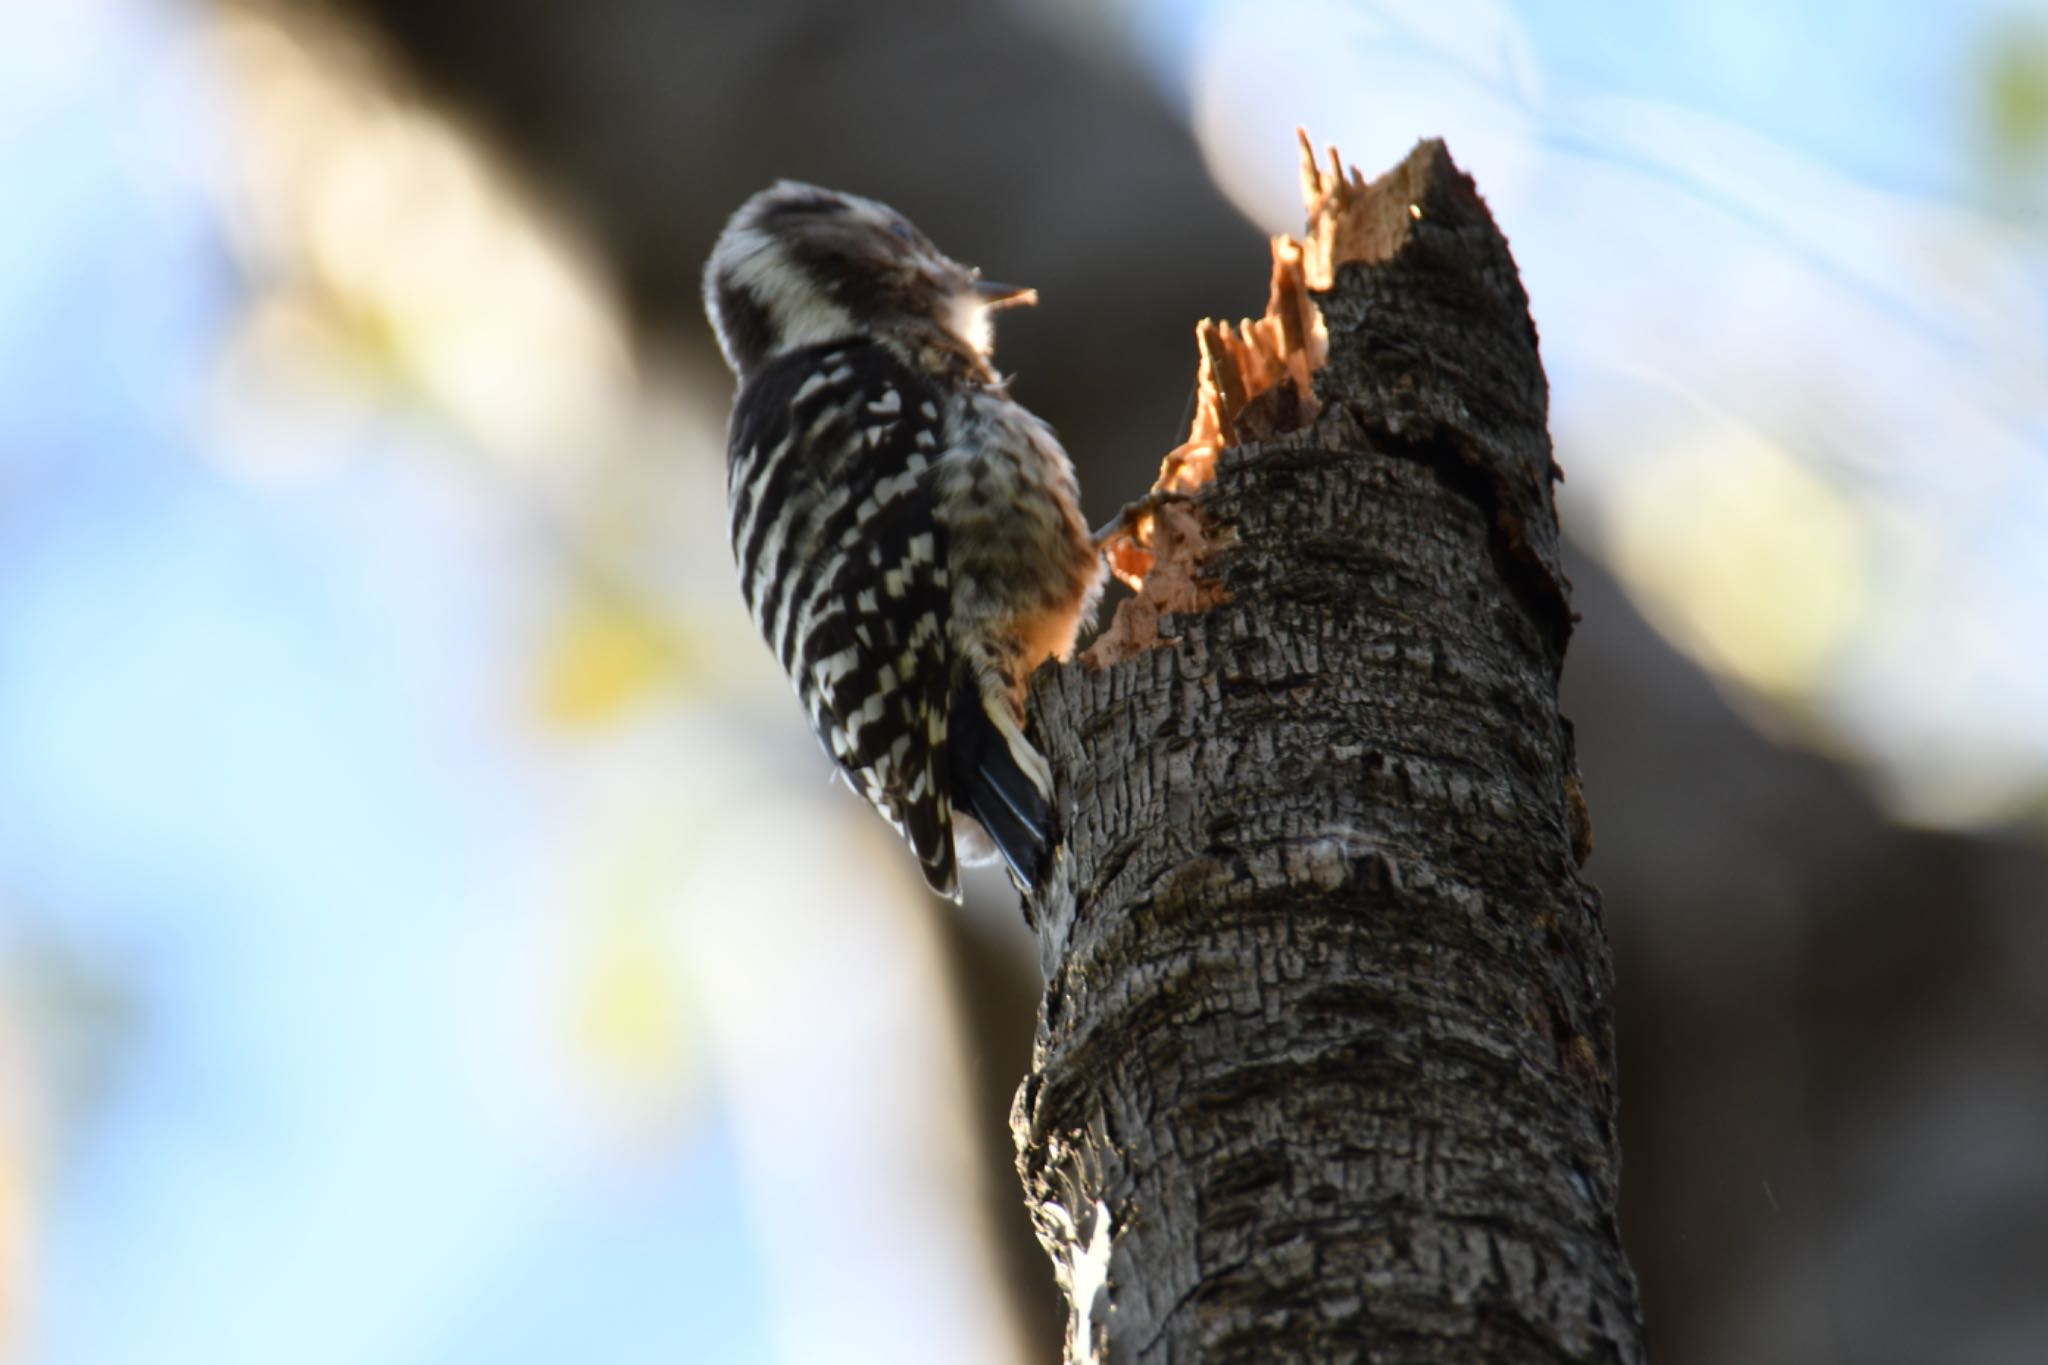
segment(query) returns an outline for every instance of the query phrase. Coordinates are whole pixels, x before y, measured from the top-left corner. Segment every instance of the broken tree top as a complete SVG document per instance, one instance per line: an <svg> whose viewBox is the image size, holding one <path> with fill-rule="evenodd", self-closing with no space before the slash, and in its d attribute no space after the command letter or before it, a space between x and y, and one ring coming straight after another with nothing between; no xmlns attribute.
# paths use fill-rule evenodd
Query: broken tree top
<svg viewBox="0 0 2048 1365"><path fill-rule="evenodd" d="M1156 644L1159 616L1205 608L1220 600L1220 588L1199 573L1214 535L1187 499L1211 482L1220 451L1309 427L1321 409L1314 377L1330 357L1330 332L1320 300L1335 287L1340 266L1429 262L1428 245L1453 238L1479 251L1456 262L1469 276L1493 276L1496 262L1513 281L1513 261L1471 179L1458 169L1441 140L1424 140L1395 168L1369 182L1355 167L1347 169L1334 146L1321 161L1304 131L1300 135L1301 183L1308 222L1302 235L1272 237L1269 299L1263 316L1234 323L1205 318L1195 329L1200 360L1194 418L1185 441L1165 456L1149 503L1104 544L1109 566L1135 593L1086 657L1098 667L1119 661ZM1388 429L1435 426L1431 412L1388 411ZM1526 492L1502 501L1511 522L1538 510ZM1512 553L1529 554L1519 525L1504 526ZM1526 301L1517 285L1510 292L1521 326L1526 327ZM1546 441L1540 473L1554 475ZM1548 504L1546 487L1534 499Z"/></svg>
<svg viewBox="0 0 2048 1365"><path fill-rule="evenodd" d="M1210 480L1217 452L1240 442L1306 426L1318 410L1311 377L1328 357L1328 334L1313 295L1331 289L1338 266L1350 262L1374 263L1394 256L1423 219L1485 213L1469 180L1454 166L1441 140L1424 141L1398 166L1369 183L1355 166L1347 171L1336 148L1327 149L1327 166L1320 163L1305 130L1300 135L1301 179L1308 226L1300 239L1282 234L1271 239L1272 273L1265 315L1235 323L1204 318L1195 328L1200 360L1195 415L1186 440L1165 456L1154 492L1189 494ZM1111 568L1135 588L1152 568L1155 514L1147 514L1109 546Z"/></svg>

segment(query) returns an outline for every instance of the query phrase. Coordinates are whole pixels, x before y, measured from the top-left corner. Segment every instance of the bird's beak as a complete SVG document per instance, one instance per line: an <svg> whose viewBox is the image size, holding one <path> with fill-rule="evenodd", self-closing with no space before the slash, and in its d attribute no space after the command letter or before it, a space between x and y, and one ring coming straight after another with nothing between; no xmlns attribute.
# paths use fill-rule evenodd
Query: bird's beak
<svg viewBox="0 0 2048 1365"><path fill-rule="evenodd" d="M1035 305L1038 300L1037 290L1029 287L1006 284L976 278L973 284L973 291L985 306L992 309Z"/></svg>

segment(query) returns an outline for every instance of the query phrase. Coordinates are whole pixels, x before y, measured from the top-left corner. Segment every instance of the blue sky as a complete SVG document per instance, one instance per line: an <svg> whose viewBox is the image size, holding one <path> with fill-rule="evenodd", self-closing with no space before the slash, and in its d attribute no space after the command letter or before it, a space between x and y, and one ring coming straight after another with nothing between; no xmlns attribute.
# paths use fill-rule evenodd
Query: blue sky
<svg viewBox="0 0 2048 1365"><path fill-rule="evenodd" d="M492 1085L488 1046L449 1020L490 1015L474 970L509 920L507 851L532 840L538 812L469 715L501 660L506 581L452 571L451 553L501 551L526 528L491 520L405 445L293 489L254 487L225 476L204 445L203 409L213 353L239 302L201 150L215 134L198 68L168 59L174 24L149 5L5 6L47 40L0 53L0 158L9 188L0 230L0 610L0 947L18 976L63 957L111 1008L80 1023L40 981L46 1028L103 1034L48 1050L56 1109L46 1117L33 1359L67 1365L524 1361L672 1359L680 1341L717 1360L768 1359L769 1345L727 1135L710 1100L689 1141L620 1169L570 1144Z"/></svg>

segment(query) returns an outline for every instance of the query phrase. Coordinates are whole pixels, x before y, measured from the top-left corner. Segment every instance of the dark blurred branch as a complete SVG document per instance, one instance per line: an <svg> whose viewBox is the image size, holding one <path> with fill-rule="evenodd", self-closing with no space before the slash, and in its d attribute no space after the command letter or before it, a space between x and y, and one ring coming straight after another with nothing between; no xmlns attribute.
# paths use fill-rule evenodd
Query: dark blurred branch
<svg viewBox="0 0 2048 1365"><path fill-rule="evenodd" d="M326 6L366 19L434 101L472 127L591 235L644 336L663 350L712 358L698 290L701 265L726 215L747 195L780 176L812 180L889 201L990 275L1037 286L1045 303L1035 316L1005 319L1001 360L1022 399L1061 429L1082 467L1084 486L1126 486L1148 470L1180 419L1188 384L1180 360L1186 310L1243 309L1256 296L1205 297L1206 281L1233 279L1228 269L1258 237L1210 188L1186 133L1144 88L1066 50L1002 5L962 5L943 0L853 5L807 0L737 4L623 0L568 4L531 0L334 0ZM1149 224L1177 224L1165 249Z"/></svg>

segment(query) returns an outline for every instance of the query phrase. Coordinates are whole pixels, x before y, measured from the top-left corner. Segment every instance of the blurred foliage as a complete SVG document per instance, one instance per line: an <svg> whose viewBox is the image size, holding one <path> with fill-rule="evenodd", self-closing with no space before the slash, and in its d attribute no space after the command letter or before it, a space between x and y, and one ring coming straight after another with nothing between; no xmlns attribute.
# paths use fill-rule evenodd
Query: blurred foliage
<svg viewBox="0 0 2048 1365"><path fill-rule="evenodd" d="M2011 30L2000 38L1990 61L1987 84L1989 124L1993 142L2001 151L2027 164L2037 164L2048 155L2048 30L2028 27Z"/></svg>
<svg viewBox="0 0 2048 1365"><path fill-rule="evenodd" d="M576 601L556 620L542 660L541 703L545 718L567 727L589 726L618 719L638 703L649 700L679 672L686 648L671 622L649 602L615 593L590 593Z"/></svg>
<svg viewBox="0 0 2048 1365"><path fill-rule="evenodd" d="M2048 22L2014 16L1996 27L1987 43L1981 79L1980 121L1994 177L1991 198L2036 215L2048 209Z"/></svg>
<svg viewBox="0 0 2048 1365"><path fill-rule="evenodd" d="M1872 607L1869 556L1875 552L1862 515L1849 498L1812 469L1750 431L1700 431L1697 446L1647 466L1600 508L1610 555L1654 623L1686 651L1780 705L1798 707L1820 687Z"/></svg>
<svg viewBox="0 0 2048 1365"><path fill-rule="evenodd" d="M569 234L452 124L405 94L355 34L310 12L249 4L224 6L214 18L210 37L236 102L250 113L237 123L238 144L225 169L225 226L251 292L241 335L230 340L229 353L270 349L273 366L352 375L415 395L470 437L478 454L525 472L562 471L605 453L634 402L633 356L597 271Z"/></svg>
<svg viewBox="0 0 2048 1365"><path fill-rule="evenodd" d="M602 908L598 913L593 942L584 948L586 959L576 977L573 1033L590 1065L622 1095L642 1103L677 1093L697 1062L687 991L663 932L662 918L651 894Z"/></svg>

